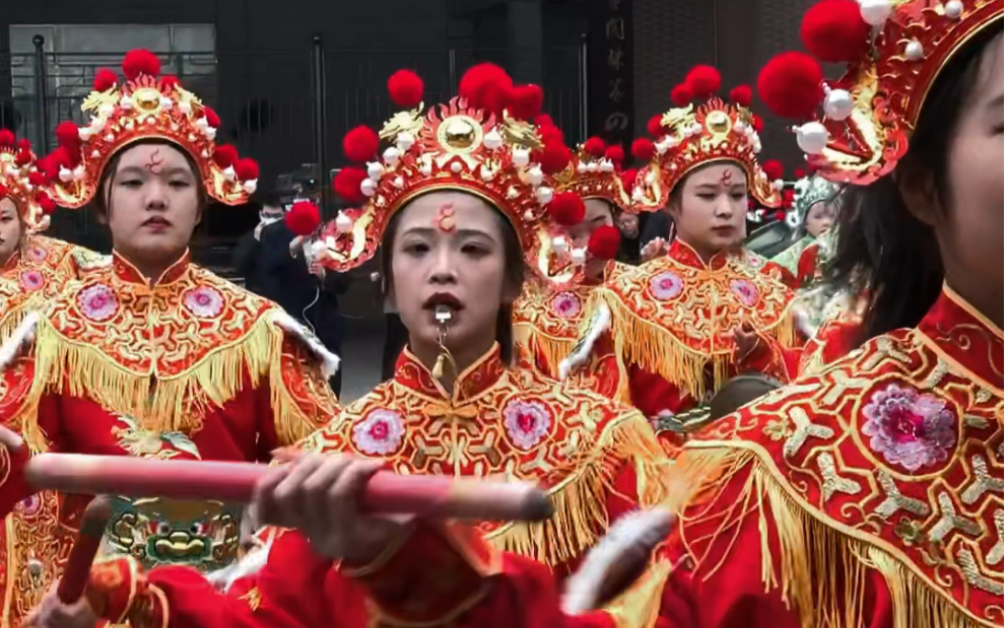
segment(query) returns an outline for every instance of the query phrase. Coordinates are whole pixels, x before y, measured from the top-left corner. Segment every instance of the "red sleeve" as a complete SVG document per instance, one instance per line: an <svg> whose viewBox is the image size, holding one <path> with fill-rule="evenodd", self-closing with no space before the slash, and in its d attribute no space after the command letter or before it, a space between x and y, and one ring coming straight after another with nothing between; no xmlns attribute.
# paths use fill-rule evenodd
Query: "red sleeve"
<svg viewBox="0 0 1005 628"><path fill-rule="evenodd" d="M37 405L37 410L21 408L26 394L21 394L15 409L3 408L11 412L2 415L4 426L24 436L26 420L35 424L34 435L36 439L43 440L48 448L57 451L63 449L64 445L60 428L58 396L44 395ZM26 438L24 446L17 452L12 454L0 446L0 517L5 517L13 510L17 503L37 492L29 486L25 476L25 467L33 449L31 439ZM19 383L20 387L30 386L30 377ZM37 412L37 417L27 417L27 412ZM6 371L3 376L6 380L10 371ZM8 394L13 394L17 391L8 389Z"/></svg>
<svg viewBox="0 0 1005 628"><path fill-rule="evenodd" d="M441 524L420 524L400 547L393 548L386 558L363 570L343 570L367 590L379 617L384 618L389 625L449 625L455 628L614 628L614 622L607 614L600 612L574 618L561 614L558 580L547 567L532 560L496 551L472 529L455 523Z"/></svg>
<svg viewBox="0 0 1005 628"><path fill-rule="evenodd" d="M279 536L272 546L268 564L248 580L253 583L242 596L221 593L197 570L185 567L166 567L154 569L144 578L138 567L121 558L93 566L87 595L91 605L103 619L117 623L127 618L134 628L304 628L342 625L335 623L336 611L344 607L351 613L353 605L347 603L346 581L339 578L330 561L316 556L302 536L291 532Z"/></svg>

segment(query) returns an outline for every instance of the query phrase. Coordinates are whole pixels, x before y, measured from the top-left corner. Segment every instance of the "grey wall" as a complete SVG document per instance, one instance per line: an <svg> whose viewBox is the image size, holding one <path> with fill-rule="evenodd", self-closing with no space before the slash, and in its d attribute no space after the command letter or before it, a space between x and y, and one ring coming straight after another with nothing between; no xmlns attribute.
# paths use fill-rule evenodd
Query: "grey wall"
<svg viewBox="0 0 1005 628"><path fill-rule="evenodd" d="M205 95L219 111L226 127L250 99L267 98L277 112L271 131L237 142L240 148L256 154L268 175L285 171L311 158L311 65L312 35L321 33L327 49L328 108L330 153L339 155L341 131L357 124L378 122L386 109L384 83L393 70L411 66L423 73L429 91L447 90L447 26L445 0L381 0L377 2L340 2L317 0L178 0L167 2L127 0L94 0L84 3L61 0L47 3L5 2L0 14L0 55L8 49L8 27L12 24L53 23L65 24L132 23L208 23L216 25L216 50L218 61L218 92ZM0 68L0 83L7 70ZM0 84L0 93L10 87Z"/></svg>
<svg viewBox="0 0 1005 628"><path fill-rule="evenodd" d="M638 123L637 133L644 134L648 118L669 108L670 91L693 65L701 63L716 65L723 74L723 92L742 82L755 88L754 110L765 118L766 126L762 138L765 157L782 158L791 168L802 159L791 133L785 130L787 123L772 119L756 97L756 77L761 66L773 55L784 50L800 48L799 27L803 14L816 0L634 0L636 115Z"/></svg>

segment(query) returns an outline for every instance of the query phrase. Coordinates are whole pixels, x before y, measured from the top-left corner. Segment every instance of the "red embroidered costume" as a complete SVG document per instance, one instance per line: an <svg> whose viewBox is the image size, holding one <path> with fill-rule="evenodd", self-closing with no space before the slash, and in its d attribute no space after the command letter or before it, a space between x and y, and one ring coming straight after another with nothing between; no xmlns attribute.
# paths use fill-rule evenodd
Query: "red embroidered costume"
<svg viewBox="0 0 1005 628"><path fill-rule="evenodd" d="M54 451L159 457L188 457L218 460L267 461L273 448L298 441L335 414L338 406L325 378L337 365L337 358L278 307L193 264L187 252L159 278L146 278L119 254L72 282L43 310L29 314L3 347L3 383L25 389L22 399L2 417L6 425L22 434L31 452ZM107 71L98 74L94 92L84 101L83 110L91 116L87 127L64 122L57 132L61 145L47 162L56 174L51 191L59 204L80 207L97 194L102 173L112 157L135 142L153 138L173 144L191 156L209 196L228 205L243 202L254 189L257 166L213 141L220 120L173 77L159 77L159 61L148 51L132 51L122 63L126 81ZM6 617L14 626L38 601L62 567L86 500L76 496L30 495L21 472L23 460L5 458L0 475L0 514L8 514L3 594ZM213 570L237 558L239 512L220 504L182 504L171 500L118 500L105 542L108 552L130 554L146 564L181 563Z"/></svg>
<svg viewBox="0 0 1005 628"><path fill-rule="evenodd" d="M504 365L497 346L460 374L449 392L407 349L399 359L394 378L343 409L338 417L306 441L304 448L382 458L398 473L503 476L531 481L549 489L557 514L546 523L482 525L477 531L422 523L412 533L409 543L424 555L417 561L398 565L429 585L429 591L405 605L438 626L458 595L473 604L486 599L480 576L504 572L513 559L503 559L501 548L529 557L564 575L623 511L660 501L666 489L662 451L641 414L599 395L541 375L533 369ZM347 167L336 181L337 191L365 204L331 224L322 239L328 250L319 258L331 267L345 270L370 258L391 216L418 195L439 190L462 190L489 200L511 222L526 252L534 251L532 242L554 192L533 174L539 134L517 102L492 108L475 91L470 101L463 95L423 113L421 108L401 112L383 127L380 136L395 143L363 176ZM276 535L262 570L235 584L237 590L226 596L193 569L161 568L141 577L126 558L95 566L89 596L105 618L130 617L133 626L207 627L238 626L284 627L395 625L403 590L387 589L380 573L396 557L396 544L372 565L360 568L317 558L300 534L289 532ZM398 73L390 83L393 98L402 108L418 105L422 94L401 95L400 84L415 85L417 76ZM658 560L647 576L656 586L642 596L653 596L668 567ZM484 535L485 545L462 557L455 550ZM461 85L497 69L473 69ZM640 602L621 601L630 610ZM456 569L470 570L458 579ZM504 604L496 612L511 612Z"/></svg>
<svg viewBox="0 0 1005 628"><path fill-rule="evenodd" d="M601 276L594 278L586 277L584 264L606 246L598 246L598 241L618 235L614 227L596 227L588 243L572 243L564 229L553 222L538 233L538 254L531 260L537 275L525 283L521 297L514 305L513 320L515 337L541 372L554 378L565 378L571 374L562 372L561 363L575 348L587 313L586 305L592 292L613 273L628 268L612 259L606 261ZM613 212L630 210L631 202L622 184L619 155L624 158L620 147L606 147L600 138L591 138L573 154L567 166L555 175L553 181L556 191L574 194L583 200L596 199L606 202ZM620 368L612 345L595 347L590 356L590 364L573 372L570 377L576 385L593 390L610 398L630 402L626 375ZM561 133L545 125L544 136L546 143L550 133ZM581 212L574 222L583 221Z"/></svg>
<svg viewBox="0 0 1005 628"><path fill-rule="evenodd" d="M610 628L616 626L821 628L827 626L871 626L876 628L997 627L1003 626L1003 410L1003 332L947 287L918 325L872 338L860 349L717 422L686 444L674 465L697 482L698 490L681 511L678 531L666 541L675 566L663 590L661 604L641 623L624 623L602 611L573 617L561 615L557 593L540 567L510 559L503 576L480 579L487 590L478 604L462 595L435 597L442 606L452 599L455 628L533 627ZM961 44L983 29L1001 30L1002 0L951 1L937 8L920 1L897 5L870 37L871 45L840 83L856 94L855 115L845 134L832 130L831 154L851 157L846 141L862 123L890 142L869 141L855 147L860 160L843 159L824 168L827 177L850 177L862 185L887 173L899 157L922 100L937 72ZM405 622L424 619L404 606L419 592L436 595L434 587L416 577L423 546L407 543L368 577L402 602L396 619ZM470 568L456 567L436 579L461 578L464 593L475 589ZM921 40L922 55L910 58L900 53L912 36ZM872 99L879 92L897 96L895 106ZM878 91L859 92L860 80L871 86L879 76ZM475 539L457 555L478 555Z"/></svg>
<svg viewBox="0 0 1005 628"><path fill-rule="evenodd" d="M583 342L568 358L570 366L580 367L589 355L596 338L615 346L620 368L627 373L632 403L657 424L658 431L677 430L673 417L706 401L727 379L744 370L757 370L784 378L786 369L781 348L795 343L795 331L788 311L792 295L786 286L751 265L742 249L721 252L705 262L688 244L676 238L667 255L635 268L617 268L595 292L588 309L594 315L581 337ZM698 97L705 102L672 108L662 116L651 162L638 173L632 194L635 207L647 212L665 207L674 188L695 168L718 161L734 162L744 170L751 194L765 206L779 204L779 193L760 167L756 156L760 146L753 115L749 109L749 90L734 89L735 102L728 103L691 85L690 81L674 91ZM746 322L764 339L752 355L735 356L734 330Z"/></svg>

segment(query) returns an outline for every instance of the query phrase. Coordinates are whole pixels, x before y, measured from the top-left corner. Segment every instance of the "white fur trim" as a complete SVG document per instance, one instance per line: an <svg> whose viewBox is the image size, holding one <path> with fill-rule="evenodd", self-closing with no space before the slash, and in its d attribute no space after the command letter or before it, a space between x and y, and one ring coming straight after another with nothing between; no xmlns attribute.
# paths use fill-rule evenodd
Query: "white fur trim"
<svg viewBox="0 0 1005 628"><path fill-rule="evenodd" d="M607 305L601 301L585 336L577 344L572 353L561 361L559 368L559 379L564 381L573 370L587 363L594 345L603 333L610 329L611 323L611 314Z"/></svg>
<svg viewBox="0 0 1005 628"><path fill-rule="evenodd" d="M263 546L256 547L248 552L242 559L227 567L208 573L206 578L215 588L223 593L227 593L234 583L244 578L253 576L267 565L274 537Z"/></svg>
<svg viewBox="0 0 1005 628"><path fill-rule="evenodd" d="M623 516L612 526L604 537L586 556L580 567L567 581L561 604L562 611L566 614L574 616L596 610L600 588L610 565L614 564L623 554L643 549L648 552L668 535L675 518L672 512L664 508L655 508L650 510L638 511Z"/></svg>
<svg viewBox="0 0 1005 628"><path fill-rule="evenodd" d="M31 344L34 340L35 336L35 331L40 320L40 316L37 312L33 311L28 313L15 329L12 333L10 338L6 339L0 347L0 371L4 370L14 362L22 352L24 348Z"/></svg>
<svg viewBox="0 0 1005 628"><path fill-rule="evenodd" d="M805 310L800 304L796 304L792 309L793 318L796 328L807 338L814 338L818 329L812 324L809 316Z"/></svg>
<svg viewBox="0 0 1005 628"><path fill-rule="evenodd" d="M305 327L284 311L278 310L272 314L272 322L286 332L295 336L309 348L322 363L323 372L326 378L330 378L338 371L340 359L337 355L331 352Z"/></svg>

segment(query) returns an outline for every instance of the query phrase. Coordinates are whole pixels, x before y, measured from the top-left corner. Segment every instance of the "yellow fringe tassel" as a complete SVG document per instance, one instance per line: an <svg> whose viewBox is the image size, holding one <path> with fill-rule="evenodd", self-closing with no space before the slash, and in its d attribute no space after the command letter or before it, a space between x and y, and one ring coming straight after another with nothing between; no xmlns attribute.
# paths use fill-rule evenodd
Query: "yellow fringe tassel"
<svg viewBox="0 0 1005 628"><path fill-rule="evenodd" d="M624 463L635 464L638 503L643 507L668 503L671 467L649 424L639 413L632 411L607 426L590 452L575 461L577 471L549 492L556 513L548 521L539 523L510 523L485 535L498 548L528 557L551 567L561 565L581 556L598 542L609 526L607 499L618 492L615 486L616 474Z"/></svg>
<svg viewBox="0 0 1005 628"><path fill-rule="evenodd" d="M236 396L250 379L250 388L256 388L267 374L271 390L271 402L277 433L282 444L292 444L310 432L314 425L304 415L286 388L282 375L282 356L284 332L264 315L242 338L233 343L216 347L198 362L180 374L169 377L157 374L131 372L92 346L71 341L58 332L47 318L42 317L35 331L35 373L28 401L19 418L23 437L34 451L45 451L48 443L38 423L37 407L42 395L56 393L91 399L105 408L135 418L143 429L159 433L175 431L191 434L202 428L202 418L211 407L219 407Z"/></svg>
<svg viewBox="0 0 1005 628"><path fill-rule="evenodd" d="M577 342L577 338L558 338L542 333L529 324L519 323L514 326L514 341L526 354L537 368L539 356L543 358L547 367L543 374L555 379L559 378L559 364L571 353Z"/></svg>
<svg viewBox="0 0 1005 628"><path fill-rule="evenodd" d="M715 392L734 375L733 346L720 347L713 353L706 350L696 350L686 345L665 328L654 322L639 317L616 296L606 289L598 289L593 292L588 311L594 311L601 301L608 306L611 312L611 331L619 358L626 364L635 364L646 370L659 375L696 399L701 399L710 391ZM794 318L786 311L773 326L758 331L777 340L784 347L794 346L797 334ZM711 387L708 378L711 369Z"/></svg>
<svg viewBox="0 0 1005 628"><path fill-rule="evenodd" d="M693 487L701 487L692 494L702 503L691 502L698 509L703 504L715 504L704 516L681 518L685 525L690 521L722 519L715 536L738 529L739 517L757 516L761 538L762 578L766 591L777 590L784 602L798 613L801 625L807 628L858 628L862 626L869 570L875 570L883 576L892 598L893 628L975 628L988 625L971 617L890 553L866 540L852 537L824 523L791 493L777 476L775 470L752 451L744 449L709 448L687 450L676 462L677 468ZM743 493L733 506L724 510L718 495L728 482L748 472ZM694 556L706 577L730 560L728 556ZM778 550L773 556L768 541L771 528L777 532ZM707 545L712 539L686 539L693 547L695 540Z"/></svg>

